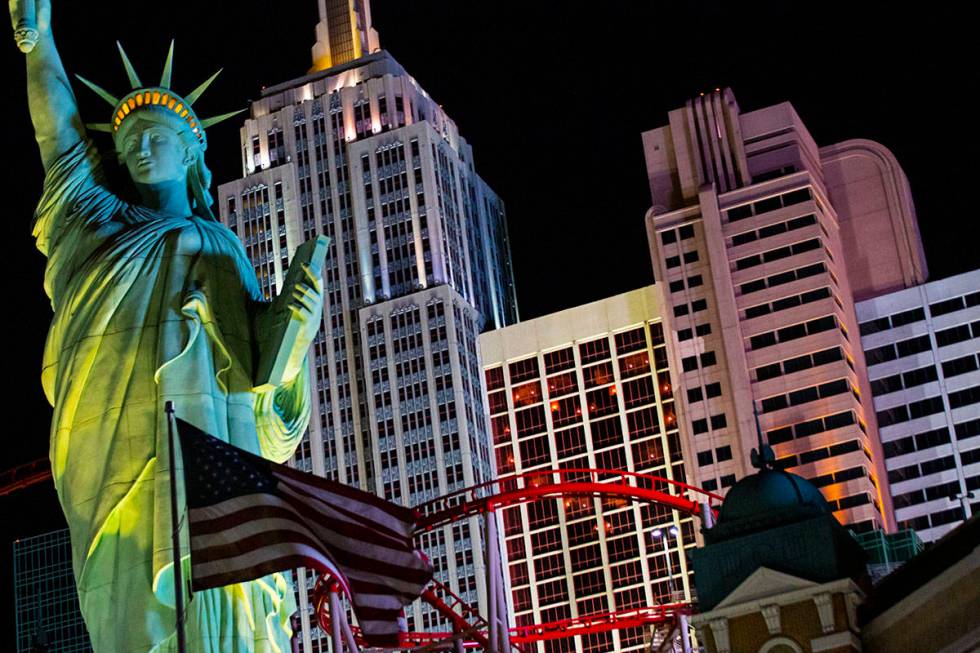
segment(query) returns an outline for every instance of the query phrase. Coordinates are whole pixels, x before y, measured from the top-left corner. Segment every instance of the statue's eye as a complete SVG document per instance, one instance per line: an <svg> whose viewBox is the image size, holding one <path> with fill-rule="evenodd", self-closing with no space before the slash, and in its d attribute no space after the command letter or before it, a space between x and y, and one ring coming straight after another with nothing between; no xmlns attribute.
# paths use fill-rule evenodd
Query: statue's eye
<svg viewBox="0 0 980 653"><path fill-rule="evenodd" d="M159 143L166 142L166 136L162 134L156 133L151 136L151 140L155 143Z"/></svg>

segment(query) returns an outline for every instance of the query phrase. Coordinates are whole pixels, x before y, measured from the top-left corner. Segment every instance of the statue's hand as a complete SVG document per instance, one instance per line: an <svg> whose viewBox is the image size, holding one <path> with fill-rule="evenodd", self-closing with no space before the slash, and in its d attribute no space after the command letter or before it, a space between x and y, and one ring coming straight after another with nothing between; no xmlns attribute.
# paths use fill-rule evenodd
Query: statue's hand
<svg viewBox="0 0 980 653"><path fill-rule="evenodd" d="M301 369L308 350L321 325L323 308L323 299L322 282L307 264L302 263L302 275L296 283L287 304L291 314L291 320L298 324L300 331L291 351L284 374L284 379L288 381L294 379Z"/></svg>
<svg viewBox="0 0 980 653"><path fill-rule="evenodd" d="M51 5L50 0L8 0L9 11L16 40L20 49L25 53L32 51L40 36L50 36L51 14Z"/></svg>

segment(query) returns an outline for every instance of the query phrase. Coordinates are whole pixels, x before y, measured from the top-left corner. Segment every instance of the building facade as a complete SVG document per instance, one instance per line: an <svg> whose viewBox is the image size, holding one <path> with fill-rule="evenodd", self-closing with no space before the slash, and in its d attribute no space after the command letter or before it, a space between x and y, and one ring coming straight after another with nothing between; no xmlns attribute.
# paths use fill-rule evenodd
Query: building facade
<svg viewBox="0 0 980 653"><path fill-rule="evenodd" d="M72 567L71 546L68 529L57 531L15 541L13 547L14 565L13 582L15 595L16 633L16 653L32 653L41 644L48 653L91 653L92 647L80 609Z"/></svg>
<svg viewBox="0 0 980 653"><path fill-rule="evenodd" d="M221 219L242 239L267 297L275 296L296 246L322 233L332 239L323 274L325 301L323 327L310 352L314 395L313 419L295 459L296 467L352 485L410 506L491 478L490 446L482 404L483 387L476 340L481 331L516 322L517 312L503 202L475 172L472 150L449 117L386 51L338 53L334 20L347 21L336 30L376 44L367 0L322 1L313 73L262 91L241 131L243 178L222 185L218 192ZM427 534L422 546L437 565L436 578L486 613L480 522L476 519ZM316 626L307 592L299 588L303 651L324 651L326 639ZM408 613L409 630L449 629L434 612L418 606ZM306 590L313 586L314 573L305 571Z"/></svg>
<svg viewBox="0 0 980 653"><path fill-rule="evenodd" d="M934 541L980 509L980 289L980 269L867 300L857 304L857 312L895 513L900 527L914 529L924 541Z"/></svg>
<svg viewBox="0 0 980 653"><path fill-rule="evenodd" d="M651 286L483 334L480 339L497 470L500 475L559 469L608 469L642 473L682 482L687 478L677 422L674 386L661 316L664 305L660 287ZM633 504L619 499L545 499L499 510L516 626L546 623L690 599L692 583L686 553L695 543L694 519L654 504ZM541 642L536 650L593 653L644 649L644 630L636 628Z"/></svg>
<svg viewBox="0 0 980 653"><path fill-rule="evenodd" d="M646 220L655 276L665 288L665 328L685 392L676 398L679 413L692 437L683 441L685 458L698 461L692 483L710 490L724 490L750 470L750 450L755 443L756 415L781 464L820 486L840 520L861 531L893 525L890 500L881 487L885 471L854 310L854 298L921 283L926 272L905 174L884 147L867 141L855 141L820 149L789 103L742 114L729 89L702 95L669 114L669 124L642 135L653 204Z"/></svg>

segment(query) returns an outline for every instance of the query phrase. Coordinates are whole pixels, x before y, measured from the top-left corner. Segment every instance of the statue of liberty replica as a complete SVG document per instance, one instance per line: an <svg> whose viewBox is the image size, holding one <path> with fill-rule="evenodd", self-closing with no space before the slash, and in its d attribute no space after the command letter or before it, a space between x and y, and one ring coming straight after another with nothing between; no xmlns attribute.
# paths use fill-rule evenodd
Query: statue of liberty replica
<svg viewBox="0 0 980 653"><path fill-rule="evenodd" d="M271 303L264 301L245 251L232 232L214 218L209 195L210 174L204 162L207 127L224 118L200 119L192 108L211 80L183 97L171 89L172 45L158 84L145 85L122 52L131 88L117 97L90 82L81 80L112 105L108 122L85 126L52 35L50 0L10 0L17 42L26 53L29 107L46 176L32 231L38 248L47 258L44 287L55 311L43 356L42 385L53 408L50 453L54 482L70 529L80 606L96 653L159 653L177 651L166 404L172 401L180 418L222 440L277 463L289 459L308 425L310 404L306 353L322 319L322 284L305 263L294 264L293 284ZM291 586L280 573L253 581L196 593L187 605L186 624L188 653L287 653L290 649L290 616L295 610ZM111 187L87 130L107 132L129 183ZM285 315L296 338L279 343L260 327L275 310ZM279 377L256 379L266 359L285 361Z"/></svg>

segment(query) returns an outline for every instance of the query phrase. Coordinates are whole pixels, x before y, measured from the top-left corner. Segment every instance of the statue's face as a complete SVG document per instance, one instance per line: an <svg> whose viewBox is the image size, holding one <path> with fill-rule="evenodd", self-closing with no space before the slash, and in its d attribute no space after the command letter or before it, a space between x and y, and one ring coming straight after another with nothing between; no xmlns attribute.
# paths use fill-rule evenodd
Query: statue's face
<svg viewBox="0 0 980 653"><path fill-rule="evenodd" d="M120 144L120 157L124 162L134 182L145 184L157 184L185 179L189 167L194 161L194 152L183 143L178 133L166 126L155 122L142 120L130 127L128 133Z"/></svg>

